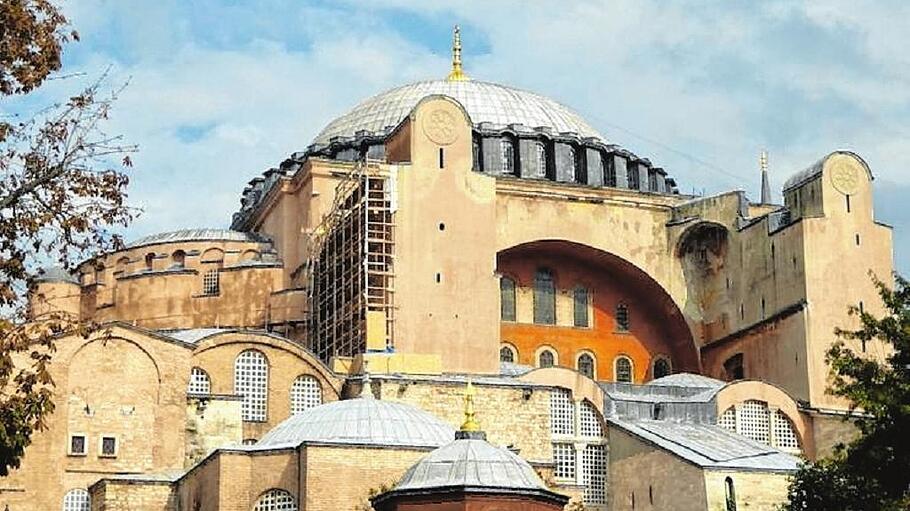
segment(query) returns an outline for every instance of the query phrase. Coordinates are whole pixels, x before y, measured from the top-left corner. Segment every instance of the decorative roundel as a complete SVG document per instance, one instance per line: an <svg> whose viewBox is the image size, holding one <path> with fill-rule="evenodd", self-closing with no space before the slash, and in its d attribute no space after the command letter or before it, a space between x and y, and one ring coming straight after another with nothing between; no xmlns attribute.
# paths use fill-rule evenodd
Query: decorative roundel
<svg viewBox="0 0 910 511"><path fill-rule="evenodd" d="M450 112L442 109L436 109L429 112L423 122L423 129L428 138L435 143L442 145L448 145L456 141L458 135L456 119L454 115Z"/></svg>
<svg viewBox="0 0 910 511"><path fill-rule="evenodd" d="M859 191L860 181L860 174L857 168L850 159L844 158L839 158L830 162L830 171L831 181L835 189L846 195L851 195L855 194Z"/></svg>

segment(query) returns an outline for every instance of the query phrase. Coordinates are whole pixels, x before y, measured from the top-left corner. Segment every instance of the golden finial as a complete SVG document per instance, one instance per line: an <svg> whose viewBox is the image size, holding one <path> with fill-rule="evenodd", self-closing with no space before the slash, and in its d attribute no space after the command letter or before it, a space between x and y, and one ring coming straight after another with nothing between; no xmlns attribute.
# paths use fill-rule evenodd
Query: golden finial
<svg viewBox="0 0 910 511"><path fill-rule="evenodd" d="M480 432L480 424L475 420L474 401L475 390L470 380L468 380L467 386L464 397L465 408L464 412L465 416L465 420L460 429L461 432Z"/></svg>
<svg viewBox="0 0 910 511"><path fill-rule="evenodd" d="M460 29L458 25L455 24L453 34L452 61L452 69L447 78L448 81L467 81L471 79L463 72L462 67Z"/></svg>
<svg viewBox="0 0 910 511"><path fill-rule="evenodd" d="M768 167L768 154L766 150L762 150L760 154L760 168L763 172L767 171Z"/></svg>

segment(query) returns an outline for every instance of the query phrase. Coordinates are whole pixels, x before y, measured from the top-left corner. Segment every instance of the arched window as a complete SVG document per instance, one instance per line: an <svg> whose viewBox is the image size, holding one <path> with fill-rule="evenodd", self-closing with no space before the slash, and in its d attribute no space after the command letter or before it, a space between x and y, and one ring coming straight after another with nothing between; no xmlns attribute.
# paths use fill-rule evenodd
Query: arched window
<svg viewBox="0 0 910 511"><path fill-rule="evenodd" d="M555 324L555 284L552 272L548 269L542 268L536 271L534 283L534 322L538 324Z"/></svg>
<svg viewBox="0 0 910 511"><path fill-rule="evenodd" d="M732 356L725 361L723 365L724 366L725 376L727 381L732 381L744 379L744 358L742 353L739 353Z"/></svg>
<svg viewBox="0 0 910 511"><path fill-rule="evenodd" d="M129 263L129 258L125 257L121 257L116 261L115 265L115 269L114 273L115 277L123 275L125 273Z"/></svg>
<svg viewBox="0 0 910 511"><path fill-rule="evenodd" d="M503 277L500 280L501 308L501 321L516 321L516 306L515 283L511 278Z"/></svg>
<svg viewBox="0 0 910 511"><path fill-rule="evenodd" d="M85 489L72 489L65 494L63 501L63 511L90 511L91 507L90 493Z"/></svg>
<svg viewBox="0 0 910 511"><path fill-rule="evenodd" d="M536 168L535 177L540 178L547 178L547 152L545 147L543 143L539 142L535 146L537 159L536 164Z"/></svg>
<svg viewBox="0 0 910 511"><path fill-rule="evenodd" d="M172 255L172 268L185 268L185 261L186 253L182 250L176 250Z"/></svg>
<svg viewBox="0 0 910 511"><path fill-rule="evenodd" d="M583 353L578 357L577 362L577 369L580 373L593 379L595 376L595 364L594 359L591 355L587 353Z"/></svg>
<svg viewBox="0 0 910 511"><path fill-rule="evenodd" d="M561 482L584 486L583 501L585 505L599 507L606 504L607 472L606 440L599 413L591 403L585 400L574 400L570 391L563 389L554 389L550 395L550 421L554 468L553 477ZM578 418L576 427L576 413Z"/></svg>
<svg viewBox="0 0 910 511"><path fill-rule="evenodd" d="M514 174L515 170L515 150L514 145L511 140L504 138L500 142L501 164L501 172L504 174Z"/></svg>
<svg viewBox="0 0 910 511"><path fill-rule="evenodd" d="M626 383L633 383L633 366L630 358L623 356L619 356L615 361L614 367L615 373L615 381Z"/></svg>
<svg viewBox="0 0 910 511"><path fill-rule="evenodd" d="M599 438L604 436L603 428L599 419L599 413L593 405L587 401L583 401L580 406L580 435L584 437L592 437Z"/></svg>
<svg viewBox="0 0 910 511"><path fill-rule="evenodd" d="M515 363L517 358L516 354L512 347L507 345L503 345L500 349L500 361L502 362Z"/></svg>
<svg viewBox="0 0 910 511"><path fill-rule="evenodd" d="M621 303L616 306L615 316L616 326L617 331L626 332L630 330L630 314L628 306L623 303Z"/></svg>
<svg viewBox="0 0 910 511"><path fill-rule="evenodd" d="M725 482L726 511L736 511L736 500L734 484L732 477L726 477Z"/></svg>
<svg viewBox="0 0 910 511"><path fill-rule="evenodd" d="M653 378L656 379L661 378L667 376L671 374L671 366L669 360L660 356L659 358L655 359L653 367Z"/></svg>
<svg viewBox="0 0 910 511"><path fill-rule="evenodd" d="M292 384L290 393L291 403L291 415L295 415L303 412L308 409L322 404L322 389L320 383L315 377L308 375L301 375L296 378Z"/></svg>
<svg viewBox="0 0 910 511"><path fill-rule="evenodd" d="M627 178L628 188L634 190L638 190L640 187L640 179L639 174L638 165L630 162L627 166Z"/></svg>
<svg viewBox="0 0 910 511"><path fill-rule="evenodd" d="M539 361L538 366L542 368L553 367L555 364L555 356L552 351L547 349L539 353Z"/></svg>
<svg viewBox="0 0 910 511"><path fill-rule="evenodd" d="M796 453L800 452L799 439L795 428L786 414L779 410L772 411L765 402L754 400L748 400L727 409L718 419L717 424L725 429L764 444L773 446L785 451Z"/></svg>
<svg viewBox="0 0 910 511"><path fill-rule="evenodd" d="M210 378L206 371L198 367L192 367L188 387L188 394L203 395L210 394L211 390Z"/></svg>
<svg viewBox="0 0 910 511"><path fill-rule="evenodd" d="M573 291L574 313L574 326L579 327L589 327L589 313L588 309L589 299L589 293L587 289L578 285Z"/></svg>
<svg viewBox="0 0 910 511"><path fill-rule="evenodd" d="M297 511L297 503L293 496L287 491L279 489L272 489L263 494L256 502L253 511Z"/></svg>
<svg viewBox="0 0 910 511"><path fill-rule="evenodd" d="M774 437L774 442L776 447L782 450L791 451L799 451L800 449L798 438L794 427L788 417L778 409L775 413L773 425Z"/></svg>
<svg viewBox="0 0 910 511"><path fill-rule="evenodd" d="M242 419L245 421L262 422L266 421L267 413L268 373L268 363L264 354L255 350L247 350L240 353L235 361L234 378L234 393L242 396Z"/></svg>
<svg viewBox="0 0 910 511"><path fill-rule="evenodd" d="M568 160L567 177L570 182L574 182L577 180L578 172L578 157L577 152L574 147L569 147L568 152Z"/></svg>
<svg viewBox="0 0 910 511"><path fill-rule="evenodd" d="M604 185L608 187L616 187L617 181L616 173L612 155L602 155L601 162L604 180Z"/></svg>
<svg viewBox="0 0 910 511"><path fill-rule="evenodd" d="M560 389L551 391L550 398L551 434L556 435L575 435L575 409L571 394L568 390Z"/></svg>

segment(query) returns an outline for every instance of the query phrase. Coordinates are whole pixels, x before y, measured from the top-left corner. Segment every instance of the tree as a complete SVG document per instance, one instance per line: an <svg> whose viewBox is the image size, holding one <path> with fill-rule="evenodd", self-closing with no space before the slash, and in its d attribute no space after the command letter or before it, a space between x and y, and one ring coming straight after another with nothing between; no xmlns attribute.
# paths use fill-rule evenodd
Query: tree
<svg viewBox="0 0 910 511"><path fill-rule="evenodd" d="M887 312L881 319L853 306L849 312L860 317L862 327L857 330L837 330L839 340L828 350L826 358L831 368L831 383L828 393L848 399L850 403L849 419L856 425L860 435L847 444L837 446L833 455L817 462L804 464L797 473L789 489L787 510L838 511L880 510L885 511L910 509L910 378L910 282L897 275L894 289L873 277ZM857 341L861 343L880 342L886 347L887 357L881 362L850 349L844 341Z"/></svg>
<svg viewBox="0 0 910 511"><path fill-rule="evenodd" d="M128 180L123 168L132 165L128 155L137 148L122 144L120 137L107 135L102 128L119 90L103 92L106 75L68 99L24 118L14 114L0 118L0 475L6 475L9 469L17 467L34 431L45 427L45 419L53 410L53 381L47 367L54 351L54 340L65 335L87 335L97 328L69 314L56 312L29 314L28 299L43 264L54 261L69 270L75 262L119 245L120 239L109 231L113 227L126 225L134 215L125 203ZM0 98L30 92L60 68L62 46L71 38L78 38L59 9L47 0L0 0Z"/></svg>

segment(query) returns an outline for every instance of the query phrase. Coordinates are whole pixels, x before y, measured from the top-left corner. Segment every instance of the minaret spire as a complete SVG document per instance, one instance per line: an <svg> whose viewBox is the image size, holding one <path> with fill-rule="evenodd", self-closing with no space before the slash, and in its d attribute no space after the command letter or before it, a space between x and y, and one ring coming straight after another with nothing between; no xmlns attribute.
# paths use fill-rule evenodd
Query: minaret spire
<svg viewBox="0 0 910 511"><path fill-rule="evenodd" d="M771 204L771 194L768 175L768 151L762 150L760 157L761 179L761 204Z"/></svg>
<svg viewBox="0 0 910 511"><path fill-rule="evenodd" d="M460 29L458 25L455 25L453 32L452 63L452 69L447 78L448 81L467 81L471 79L463 72L461 54L462 47L461 46Z"/></svg>

